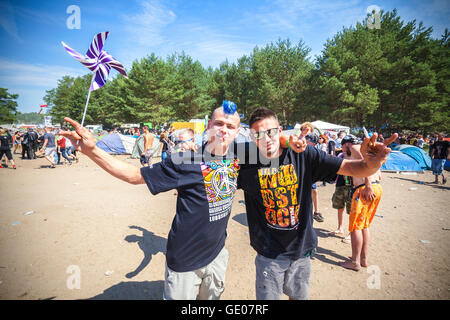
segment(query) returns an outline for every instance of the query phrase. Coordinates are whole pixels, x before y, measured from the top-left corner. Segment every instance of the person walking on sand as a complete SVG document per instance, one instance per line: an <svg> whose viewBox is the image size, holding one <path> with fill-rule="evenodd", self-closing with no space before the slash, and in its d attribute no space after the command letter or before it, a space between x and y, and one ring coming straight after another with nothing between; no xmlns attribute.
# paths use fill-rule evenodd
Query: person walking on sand
<svg viewBox="0 0 450 320"><path fill-rule="evenodd" d="M332 208L337 209L338 221L338 225L337 229L333 231L328 233L331 236L344 235L344 230L343 221L344 219L343 215L345 208L348 214L350 214L350 210L351 202L350 195L352 187L351 177L346 176L342 175L338 175L335 184L335 190L332 196ZM346 155L345 151L339 154L338 157L346 159L350 159L350 157Z"/></svg>
<svg viewBox="0 0 450 320"><path fill-rule="evenodd" d="M356 271L368 266L368 254L370 239L370 233L369 228L372 222L382 196L382 188L380 183L381 179L381 172L379 169L376 173L366 178L353 177L353 181L355 188L352 198L351 209L349 220L349 228L351 239L352 254L351 259L340 263L342 267Z"/></svg>
<svg viewBox="0 0 450 320"><path fill-rule="evenodd" d="M54 168L55 168L55 160L56 148L55 135L51 132L51 128L47 127L45 129L44 139L44 143L41 150L43 152L45 152L45 159L50 162L51 166L49 167Z"/></svg>
<svg viewBox="0 0 450 320"><path fill-rule="evenodd" d="M153 147L154 136L150 131L148 125L144 125L143 127L144 135L144 149L142 153L141 154L140 161L142 166L151 166L152 164L153 151L152 147Z"/></svg>
<svg viewBox="0 0 450 320"><path fill-rule="evenodd" d="M13 140L11 136L7 131L6 129L1 128L0 131L0 159L2 159L4 155L6 156L8 160L12 165L13 169L17 169L11 153L12 140ZM2 168L2 166L0 163L0 168Z"/></svg>
<svg viewBox="0 0 450 320"><path fill-rule="evenodd" d="M65 162L67 161L70 166L73 163L66 153L66 141L67 139L63 136L59 135L57 139L57 147L59 150L59 152L65 160ZM58 164L60 164L61 158L60 156L58 159Z"/></svg>
<svg viewBox="0 0 450 320"><path fill-rule="evenodd" d="M162 161L170 154L173 148L174 144L173 142L168 139L167 134L166 132L162 132L160 136L160 143L161 161Z"/></svg>
<svg viewBox="0 0 450 320"><path fill-rule="evenodd" d="M450 144L448 140L444 140L444 134L440 133L438 136L438 140L431 146L430 150L432 161L432 172L435 177L434 184L438 184L439 180L438 179L441 174L442 177L442 184L446 184L447 180L444 174L444 166L449 154L449 150Z"/></svg>

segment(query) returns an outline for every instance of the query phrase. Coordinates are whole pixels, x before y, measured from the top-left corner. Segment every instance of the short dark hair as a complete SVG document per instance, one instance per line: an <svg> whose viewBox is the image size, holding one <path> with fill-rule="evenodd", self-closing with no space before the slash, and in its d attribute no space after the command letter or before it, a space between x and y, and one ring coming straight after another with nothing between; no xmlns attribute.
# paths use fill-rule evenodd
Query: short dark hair
<svg viewBox="0 0 450 320"><path fill-rule="evenodd" d="M313 143L313 144L317 144L319 139L319 137L317 133L313 132L306 135L305 139Z"/></svg>
<svg viewBox="0 0 450 320"><path fill-rule="evenodd" d="M343 145L348 142L350 142L352 144L361 144L362 142L362 140L355 136L351 134L349 134L345 136L344 137L341 141L341 145Z"/></svg>
<svg viewBox="0 0 450 320"><path fill-rule="evenodd" d="M267 108L262 107L255 110L254 110L250 116L249 123L249 127L251 128L253 123L268 118L273 118L278 121L278 120L277 116L275 112Z"/></svg>
<svg viewBox="0 0 450 320"><path fill-rule="evenodd" d="M148 125L144 125L142 128L147 130L150 131L150 129Z"/></svg>

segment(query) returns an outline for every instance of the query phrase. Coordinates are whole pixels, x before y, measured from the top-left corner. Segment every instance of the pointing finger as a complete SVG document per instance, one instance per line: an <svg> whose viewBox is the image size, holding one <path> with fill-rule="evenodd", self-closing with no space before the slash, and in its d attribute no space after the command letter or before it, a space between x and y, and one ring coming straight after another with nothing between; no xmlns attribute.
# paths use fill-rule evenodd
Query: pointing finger
<svg viewBox="0 0 450 320"><path fill-rule="evenodd" d="M68 117L65 117L64 120L72 125L75 129L77 131L81 128L82 128L80 124L76 121Z"/></svg>

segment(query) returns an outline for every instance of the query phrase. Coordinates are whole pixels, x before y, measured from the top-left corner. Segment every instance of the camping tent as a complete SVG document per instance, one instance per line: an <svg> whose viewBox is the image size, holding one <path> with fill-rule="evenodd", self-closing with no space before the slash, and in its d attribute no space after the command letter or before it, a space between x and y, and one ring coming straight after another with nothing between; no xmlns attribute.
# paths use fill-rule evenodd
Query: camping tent
<svg viewBox="0 0 450 320"><path fill-rule="evenodd" d="M346 126L338 125L318 120L310 123L312 124L312 125L322 131L331 131L335 132L344 131L348 134L350 130L350 128Z"/></svg>
<svg viewBox="0 0 450 320"><path fill-rule="evenodd" d="M140 135L135 141L131 154L131 158L135 159L140 157L144 149L144 135ZM154 136L153 145L152 144L153 155L154 157L162 155L161 154L160 149L160 145L159 136Z"/></svg>
<svg viewBox="0 0 450 320"><path fill-rule="evenodd" d="M431 159L429 155L422 149L413 145L403 144L404 145L399 145L392 148L392 150L400 151L406 154L411 157L419 164L422 169L426 170L431 169Z"/></svg>
<svg viewBox="0 0 450 320"><path fill-rule="evenodd" d="M413 158L406 154L401 151L396 151L392 150L389 154L386 162L382 165L381 170L384 171L408 171L421 172L423 171L421 167L418 162L413 159Z"/></svg>
<svg viewBox="0 0 450 320"><path fill-rule="evenodd" d="M99 147L99 148L109 153L114 154L131 154L135 143L135 138L116 133L110 134L105 136L95 144Z"/></svg>
<svg viewBox="0 0 450 320"><path fill-rule="evenodd" d="M348 134L350 132L350 128L348 127L317 120L318 121L311 122L312 125L316 128L315 132L318 134L324 133L324 131L328 131L337 133L340 131L344 131ZM301 126L298 122L294 127L293 129L283 130L283 134L288 135L299 135L300 133L300 128Z"/></svg>

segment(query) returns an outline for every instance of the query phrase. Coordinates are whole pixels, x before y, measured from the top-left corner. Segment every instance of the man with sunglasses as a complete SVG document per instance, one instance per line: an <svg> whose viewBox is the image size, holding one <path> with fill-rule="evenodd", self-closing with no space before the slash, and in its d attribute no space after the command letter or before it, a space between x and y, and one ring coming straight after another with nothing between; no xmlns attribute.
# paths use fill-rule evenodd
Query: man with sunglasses
<svg viewBox="0 0 450 320"><path fill-rule="evenodd" d="M364 159L351 161L331 156L325 152L307 145L305 139L291 136L288 141L280 135L282 130L275 113L267 108L259 108L254 111L250 117L251 136L258 149L257 164L250 163L247 158L241 162L241 168L238 180L238 187L244 191L251 246L258 252L255 259L256 273L256 299L280 299L283 292L291 299L309 299L310 258L317 246L317 237L313 228L312 202L311 197L312 183L321 180L334 180L337 174L365 177L376 172L391 150L385 146L397 138L395 134L384 144L377 143L373 139L369 148L369 138L365 140L361 149ZM280 148L280 140L289 149Z"/></svg>

